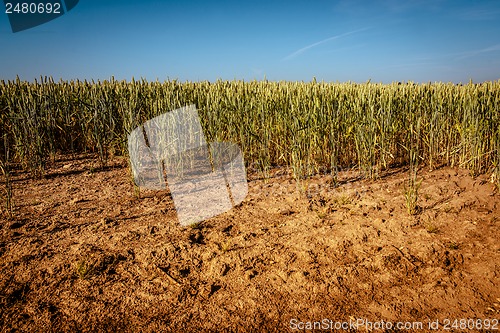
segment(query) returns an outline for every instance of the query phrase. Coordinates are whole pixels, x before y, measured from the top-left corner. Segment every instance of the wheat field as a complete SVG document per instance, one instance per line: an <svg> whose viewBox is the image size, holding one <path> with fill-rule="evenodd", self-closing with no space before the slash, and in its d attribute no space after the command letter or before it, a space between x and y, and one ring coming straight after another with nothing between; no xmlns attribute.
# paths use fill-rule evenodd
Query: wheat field
<svg viewBox="0 0 500 333"><path fill-rule="evenodd" d="M199 111L203 128L208 141L233 141L241 146L246 163L266 175L272 166L292 166L295 177L299 179L322 172L334 173L345 167L356 168L367 177L376 178L381 171L395 165L428 165L431 169L437 165L457 166L468 169L474 175L489 172L498 176L500 162L500 81L461 85L442 83L415 84L410 82L386 84L369 83L283 82L255 81L179 82L174 80L165 82L131 81L55 81L49 77L30 83L19 80L0 83L0 126L2 133L0 144L1 165L5 177L9 164L18 163L36 177L42 176L47 162L59 153L94 152L102 166L110 155L127 155L126 137L130 131L155 116L186 105L195 104Z"/></svg>

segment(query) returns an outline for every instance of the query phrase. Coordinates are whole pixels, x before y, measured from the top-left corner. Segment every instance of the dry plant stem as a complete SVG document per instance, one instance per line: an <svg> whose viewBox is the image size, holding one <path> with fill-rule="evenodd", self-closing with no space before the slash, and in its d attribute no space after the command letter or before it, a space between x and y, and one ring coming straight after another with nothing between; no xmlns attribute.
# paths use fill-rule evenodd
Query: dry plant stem
<svg viewBox="0 0 500 333"><path fill-rule="evenodd" d="M409 178L407 183L405 187L405 201L408 213L411 215L415 215L419 212L418 199L418 191L421 183L417 180L417 176L419 160L420 132L420 124L421 118L417 118L416 120L411 120L409 132L409 140L410 146L408 150L409 154Z"/></svg>
<svg viewBox="0 0 500 333"><path fill-rule="evenodd" d="M9 151L8 147L9 147L7 140L7 134L3 134L3 144L4 150L3 154L0 154L0 171L3 175L5 180L5 208L9 217L12 218L13 214L13 200L12 185L10 176L9 163Z"/></svg>

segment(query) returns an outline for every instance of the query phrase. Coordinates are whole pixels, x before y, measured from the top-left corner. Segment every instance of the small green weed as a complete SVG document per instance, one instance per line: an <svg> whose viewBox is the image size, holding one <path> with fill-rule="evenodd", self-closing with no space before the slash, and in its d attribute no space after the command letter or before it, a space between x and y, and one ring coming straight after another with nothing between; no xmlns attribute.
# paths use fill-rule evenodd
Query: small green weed
<svg viewBox="0 0 500 333"><path fill-rule="evenodd" d="M197 222L195 223L189 224L189 227L192 229L198 230L202 228L202 226L201 222Z"/></svg>
<svg viewBox="0 0 500 333"><path fill-rule="evenodd" d="M86 260L82 259L75 264L75 272L80 279L86 279L91 275L92 269L92 265L87 262Z"/></svg>
<svg viewBox="0 0 500 333"><path fill-rule="evenodd" d="M432 224L427 224L426 229L426 230L428 233L432 233L434 234L439 232L439 228L436 225Z"/></svg>
<svg viewBox="0 0 500 333"><path fill-rule="evenodd" d="M232 246L232 244L231 240L229 240L225 242L219 244L219 248L222 252L226 252L230 250Z"/></svg>

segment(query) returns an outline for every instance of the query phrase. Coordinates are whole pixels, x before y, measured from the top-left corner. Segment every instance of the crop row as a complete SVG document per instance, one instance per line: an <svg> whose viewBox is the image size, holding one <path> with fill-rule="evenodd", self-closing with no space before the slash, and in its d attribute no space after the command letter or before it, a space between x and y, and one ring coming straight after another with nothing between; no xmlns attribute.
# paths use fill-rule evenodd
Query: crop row
<svg viewBox="0 0 500 333"><path fill-rule="evenodd" d="M443 164L467 168L474 174L494 171L498 176L500 165L500 81L460 85L440 83L419 84L407 83L380 84L370 83L280 82L256 81L179 82L117 81L113 79L101 82L75 81L55 82L48 77L31 83L18 80L0 83L0 160L4 168L9 163L19 163L35 176L42 176L47 163L54 154L73 152L95 152L103 166L111 154L127 154L127 134L145 121L165 112L190 104L196 105L208 141L232 141L238 143L242 149L245 161L265 174L275 165L290 165L298 179L322 171L334 172L340 168L357 167L368 177L377 177L380 171L394 165L424 163L432 167Z"/></svg>

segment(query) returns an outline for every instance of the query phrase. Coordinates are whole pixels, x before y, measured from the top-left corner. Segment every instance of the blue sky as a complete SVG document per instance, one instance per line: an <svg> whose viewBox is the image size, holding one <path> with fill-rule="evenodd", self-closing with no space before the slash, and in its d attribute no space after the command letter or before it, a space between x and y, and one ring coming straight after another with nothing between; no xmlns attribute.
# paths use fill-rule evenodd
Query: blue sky
<svg viewBox="0 0 500 333"><path fill-rule="evenodd" d="M500 79L500 0L400 0L262 1L127 1L81 0L76 7L61 17L40 26L13 34L3 7L0 16L0 79L8 80L17 77L30 81L41 76L51 76L55 79L108 79L112 76L120 80L140 79L155 80L177 79L181 81L250 80L267 80L310 81L314 76L318 81L347 82L363 82L367 81L389 83L395 81L434 82L479 82Z"/></svg>

